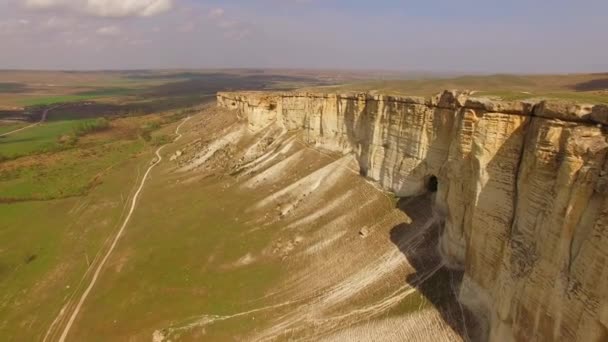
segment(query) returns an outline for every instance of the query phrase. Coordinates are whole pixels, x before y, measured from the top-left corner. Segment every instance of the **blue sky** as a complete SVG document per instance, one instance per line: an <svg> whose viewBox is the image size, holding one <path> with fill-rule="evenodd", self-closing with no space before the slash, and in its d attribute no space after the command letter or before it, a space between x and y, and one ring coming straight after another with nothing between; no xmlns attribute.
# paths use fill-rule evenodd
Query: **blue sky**
<svg viewBox="0 0 608 342"><path fill-rule="evenodd" d="M74 69L267 67L288 68L393 69L419 71L542 73L608 71L608 19L608 1L588 0L517 0L505 1L459 0L399 1L291 0L132 0L127 6L123 0L3 0L0 4L0 41L6 53L0 54L0 68L51 68Z"/></svg>

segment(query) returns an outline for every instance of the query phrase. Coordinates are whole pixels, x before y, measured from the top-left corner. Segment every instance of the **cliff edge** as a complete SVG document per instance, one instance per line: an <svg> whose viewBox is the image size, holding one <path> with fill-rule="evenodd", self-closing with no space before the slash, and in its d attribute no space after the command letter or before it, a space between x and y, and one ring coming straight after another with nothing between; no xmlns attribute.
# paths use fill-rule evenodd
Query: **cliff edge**
<svg viewBox="0 0 608 342"><path fill-rule="evenodd" d="M469 96L466 92L447 91L433 98L405 97L359 94L265 93L217 93L218 106L238 110L253 132L274 124L286 130L302 130L307 143L323 149L355 155L362 175L377 182L381 187L403 198L433 192L433 213L442 221L443 231L437 247L448 266L466 271L459 292L459 300L470 309L485 326L484 335L491 341L571 340L588 341L608 341L608 213L607 106L547 101L537 102L497 101Z"/></svg>

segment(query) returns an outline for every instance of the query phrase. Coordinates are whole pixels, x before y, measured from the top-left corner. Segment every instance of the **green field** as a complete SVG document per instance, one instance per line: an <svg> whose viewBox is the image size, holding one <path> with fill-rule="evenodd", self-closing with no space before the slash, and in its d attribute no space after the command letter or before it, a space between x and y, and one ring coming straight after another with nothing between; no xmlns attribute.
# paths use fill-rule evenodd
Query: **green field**
<svg viewBox="0 0 608 342"><path fill-rule="evenodd" d="M17 124L12 124L4 125L0 126L0 134L2 134L18 129L30 124L31 123L15 123Z"/></svg>
<svg viewBox="0 0 608 342"><path fill-rule="evenodd" d="M243 223L247 217L242 214L249 198L242 194L221 191L222 185L214 180L193 187L186 184L176 186L165 177L155 177L150 184L126 235L111 261L111 265L103 280L99 284L79 322L80 328L73 331L75 340L87 339L92 341L108 339L120 339L123 331L140 332L139 340L150 339L152 326L158 329L187 325L191 318L207 313L215 315L227 315L252 309L257 306L250 299L259 298L276 282L280 272L280 264L275 261L257 263L247 267L227 267L248 253L258 254L270 241L274 230L269 229L250 234L251 227ZM261 322L262 317L258 317L258 322L249 319L232 320L214 328L217 332L209 331L206 338L234 336L245 332ZM240 204L233 202L236 195L240 197ZM112 316L112 321L103 318Z"/></svg>
<svg viewBox="0 0 608 342"><path fill-rule="evenodd" d="M100 145L66 151L57 153L56 160L42 164L38 163L9 170L0 170L0 200L44 200L83 195L100 182L110 169L141 150L144 146L143 140L127 141L111 142Z"/></svg>
<svg viewBox="0 0 608 342"><path fill-rule="evenodd" d="M147 331L145 337L149 338L148 328L162 317L177 317L178 321L165 321L159 328L188 324L189 318L202 313L227 314L252 308L249 299L261 297L279 276L279 270L276 261L238 269L225 268L226 262L234 262L247 253L261 250L266 246L273 233L269 230L251 235L249 226L234 219L241 215L248 202L240 193L241 205L233 205L236 194L221 191L223 185L213 180L195 188L184 183L176 188L170 176L161 170L156 170L126 234L112 259L103 279L97 286L79 320L85 330L73 329L73 338L95 341L94 335L103 340L122 337L123 329ZM81 143L70 149L40 156L52 156L51 160L14 169L0 168L0 210L0 281L0 315L3 319L0 330L9 340L24 335L19 326L36 321L35 328L26 335L41 338L66 296L80 290L79 283L88 263L93 262L105 239L112 234L136 183L151 160L154 147L142 139L124 140L104 139ZM220 337L249 330L262 321L260 316L258 321L236 320L215 325L219 332L209 335ZM139 120L161 129L152 136L170 136L176 124L172 113L164 121L168 126L157 126L158 118ZM43 135L50 141L53 132L65 132L80 120L56 122L63 130L37 130L27 136ZM142 316L136 321L129 320L134 316ZM121 329L114 322L125 324ZM165 243L170 235L172 243ZM216 215L221 210L227 215Z"/></svg>
<svg viewBox="0 0 608 342"><path fill-rule="evenodd" d="M123 96L137 93L137 89L133 88L122 88L116 87L114 88L102 88L79 92L74 94L66 95L31 97L32 98L25 97L20 100L20 104L24 106L42 106L60 103L67 103L83 101L109 97Z"/></svg>
<svg viewBox="0 0 608 342"><path fill-rule="evenodd" d="M108 237L113 233L136 178L138 168L146 164L133 160L126 160L111 170L104 179L103 186L98 187L85 197L76 197L47 201L34 201L6 203L0 205L0 290L0 316L2 320L0 331L6 340L41 340L46 330L67 296L72 293L85 273L88 263L93 262L96 255ZM23 324L35 326L25 331L21 328Z"/></svg>
<svg viewBox="0 0 608 342"><path fill-rule="evenodd" d="M26 106L34 106L49 105L59 103L75 102L90 99L93 97L86 95L61 95L59 96L45 96L41 97L25 98L20 100L20 104Z"/></svg>
<svg viewBox="0 0 608 342"><path fill-rule="evenodd" d="M57 151L63 149L63 145L59 142L59 137L72 133L75 127L79 124L79 120L66 120L64 121L50 121L41 124L5 137L0 137L0 158L9 159L13 159L22 156L38 153Z"/></svg>

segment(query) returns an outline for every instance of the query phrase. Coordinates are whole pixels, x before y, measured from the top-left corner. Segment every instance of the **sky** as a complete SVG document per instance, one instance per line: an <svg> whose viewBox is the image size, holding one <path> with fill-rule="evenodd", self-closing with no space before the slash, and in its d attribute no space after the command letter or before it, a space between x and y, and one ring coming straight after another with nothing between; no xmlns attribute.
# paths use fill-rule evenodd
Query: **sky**
<svg viewBox="0 0 608 342"><path fill-rule="evenodd" d="M608 71L608 0L374 0L53 0L0 0L0 69L61 69L65 70L195 68L287 68L492 73L563 73Z"/></svg>

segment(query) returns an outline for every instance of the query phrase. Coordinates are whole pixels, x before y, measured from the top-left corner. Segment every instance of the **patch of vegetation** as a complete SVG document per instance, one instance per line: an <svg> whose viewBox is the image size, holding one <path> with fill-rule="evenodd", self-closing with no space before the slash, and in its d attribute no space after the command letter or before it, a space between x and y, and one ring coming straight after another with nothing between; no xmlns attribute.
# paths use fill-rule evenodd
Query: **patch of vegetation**
<svg viewBox="0 0 608 342"><path fill-rule="evenodd" d="M139 141L118 141L95 146L87 149L75 148L58 153L52 160L35 162L19 167L19 161L15 161L15 167L0 169L0 201L6 202L30 200L46 200L84 195L93 187L99 185L108 169L125 159L140 151L145 146Z"/></svg>
<svg viewBox="0 0 608 342"><path fill-rule="evenodd" d="M9 159L14 159L23 156L42 153L61 151L67 147L58 139L62 136L70 135L73 131L80 121L74 120L58 121L48 122L19 132L5 137L0 137L0 158Z"/></svg>
<svg viewBox="0 0 608 342"><path fill-rule="evenodd" d="M22 105L27 106L45 106L62 103L70 103L109 97L124 96L133 94L138 92L139 90L134 88L114 87L107 88L101 88L78 92L71 94L52 95L39 97L24 97L18 102ZM0 91L1 93L1 86Z"/></svg>
<svg viewBox="0 0 608 342"><path fill-rule="evenodd" d="M58 95L56 96L51 96L28 98L24 98L19 101L20 104L26 106L45 106L54 104L75 102L82 101L92 98L90 96L84 95Z"/></svg>
<svg viewBox="0 0 608 342"><path fill-rule="evenodd" d="M91 296L88 305L90 314L83 315L78 326L74 327L72 335L75 340L81 340L90 334L91 328L106 331L105 337L113 340L124 338L124 325L129 323L128 331L147 331L172 326L182 326L192 322L191 318L205 314L228 315L257 308L261 304L251 299L262 298L269 288L279 281L281 263L275 259L262 260L243 267L230 267L229 263L237 260L247 254L260 255L273 236L273 228L250 233L243 212L250 198L244 194L238 194L243 203L233 204L236 193L232 191L221 191L223 184L219 184L216 179L210 180L206 184L180 185L167 192L166 179L159 175L151 179L138 209L139 215L135 215L115 254L117 260L126 255L121 272L106 272L97 284L97 293L108 293L105 297ZM218 340L222 333L238 334L249 331L264 321L264 315L256 315L253 321L250 316L228 320L207 327L206 340ZM125 321L125 318L150 312L144 319ZM181 339L190 340L189 335L198 329L181 331ZM118 323L100 319L111 311ZM234 217L242 218L235 222Z"/></svg>
<svg viewBox="0 0 608 342"><path fill-rule="evenodd" d="M171 142L172 142L172 138L168 135L162 134L164 135L157 135L151 138L151 145L157 147L167 144Z"/></svg>
<svg viewBox="0 0 608 342"><path fill-rule="evenodd" d="M77 93L76 95L84 96L88 96L89 98L93 98L113 96L120 96L129 95L137 92L136 89L120 87L112 87L108 88L100 88L93 90L85 91Z"/></svg>
<svg viewBox="0 0 608 342"><path fill-rule="evenodd" d="M96 119L80 121L74 128L73 131L76 136L84 136L84 135L109 129L110 125L109 121L104 118L98 118Z"/></svg>
<svg viewBox="0 0 608 342"><path fill-rule="evenodd" d="M184 109L176 111L170 114L163 117L163 119L162 123L165 124L176 122L181 120L187 117L195 114L200 111L200 108L186 108L188 109Z"/></svg>
<svg viewBox="0 0 608 342"><path fill-rule="evenodd" d="M118 162L115 167L109 169L101 184L88 193L87 197L75 197L46 201L29 201L0 203L0 249L2 253L0 260L0 292L2 296L0 308L0 316L3 323L0 327L3 341L33 341L43 336L60 309L65 303L66 296L71 295L77 287L88 266L109 236L115 232L116 225L122 213L123 205L128 199L129 191L136 181L135 176L140 162L126 155L127 159ZM65 174L63 178L79 177L78 170L74 170L75 174ZM28 329L22 329L24 322L32 322ZM4 184L0 182L0 191L4 191Z"/></svg>
<svg viewBox="0 0 608 342"><path fill-rule="evenodd" d="M0 126L0 134L2 134L18 129L23 127L29 124L30 123L16 123L14 124L4 125Z"/></svg>
<svg viewBox="0 0 608 342"><path fill-rule="evenodd" d="M158 121L154 121L144 124L140 129L139 135L144 141L148 142L152 140L152 132L161 128L161 123Z"/></svg>
<svg viewBox="0 0 608 342"><path fill-rule="evenodd" d="M27 87L26 84L21 83L9 82L0 82L0 93L16 93L24 91Z"/></svg>
<svg viewBox="0 0 608 342"><path fill-rule="evenodd" d="M0 161L10 160L29 155L62 151L67 148L74 146L78 138L88 134L109 129L110 125L109 121L104 118L96 118L98 119L80 120L72 120L50 121L5 137L0 137Z"/></svg>

